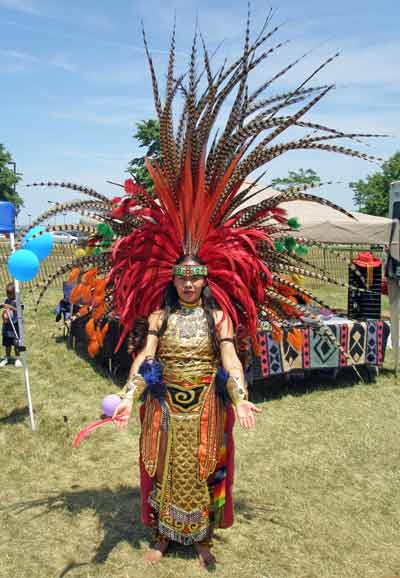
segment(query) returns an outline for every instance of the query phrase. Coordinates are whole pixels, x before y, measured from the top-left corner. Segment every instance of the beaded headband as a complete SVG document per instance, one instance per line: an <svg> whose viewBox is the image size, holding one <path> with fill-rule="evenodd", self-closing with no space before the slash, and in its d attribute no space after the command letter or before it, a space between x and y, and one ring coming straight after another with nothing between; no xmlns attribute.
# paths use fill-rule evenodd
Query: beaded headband
<svg viewBox="0 0 400 578"><path fill-rule="evenodd" d="M200 265L182 264L180 265L175 265L173 271L175 276L183 277L207 276L208 272L206 265Z"/></svg>

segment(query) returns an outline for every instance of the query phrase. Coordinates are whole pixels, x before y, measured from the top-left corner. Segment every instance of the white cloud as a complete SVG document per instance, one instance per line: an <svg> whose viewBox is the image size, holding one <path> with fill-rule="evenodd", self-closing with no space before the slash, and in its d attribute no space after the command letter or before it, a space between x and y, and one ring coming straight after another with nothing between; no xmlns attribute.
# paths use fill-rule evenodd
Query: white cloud
<svg viewBox="0 0 400 578"><path fill-rule="evenodd" d="M119 193L119 188L106 183L108 179L122 184L127 175L123 173L126 164L116 162L114 167L107 165L107 169L103 173L99 173L97 163L91 163L86 161L85 166L90 167L80 171L76 169L55 166L49 175L48 166L29 170L25 173L23 182L19 186L19 193L24 200L25 205L18 217L18 222L28 224L31 217L35 218L40 214L49 209L48 201L63 203L71 200L85 198L81 193L67 189L52 187L32 187L28 188L24 185L38 180L47 179L58 182L72 182L76 184L93 188L99 192L105 194L111 198ZM79 222L79 214L71 213L67 218L67 222ZM57 222L62 223L64 218L60 216Z"/></svg>
<svg viewBox="0 0 400 578"><path fill-rule="evenodd" d="M68 56L60 54L53 54L50 56L39 56L13 49L8 49L6 50L0 50L0 56L2 56L9 71L20 71L29 70L43 66L53 68L60 68L67 72L72 72L78 69Z"/></svg>
<svg viewBox="0 0 400 578"><path fill-rule="evenodd" d="M53 55L45 61L47 65L52 67L64 69L67 72L76 72L77 68L76 64L72 62L70 58L64 55Z"/></svg>
<svg viewBox="0 0 400 578"><path fill-rule="evenodd" d="M124 126L126 127L130 120L128 114L104 114L85 111L80 111L50 111L49 115L54 118L62 120L68 120L83 125L88 123L91 124L107 126Z"/></svg>
<svg viewBox="0 0 400 578"><path fill-rule="evenodd" d="M138 99L132 96L111 95L111 96L88 97L83 99L83 105L91 107L122 108L128 108L131 113L133 105L137 106Z"/></svg>
<svg viewBox="0 0 400 578"><path fill-rule="evenodd" d="M312 120L318 123L320 123L348 133L354 132L363 133L374 133L384 134L390 136L400 144L400 126L399 111L387 111L382 108L370 111L338 110L327 113L317 113L313 114Z"/></svg>
<svg viewBox="0 0 400 578"><path fill-rule="evenodd" d="M10 49L6 50L0 50L0 54L7 58L15 59L16 60L25 63L35 63L40 62L38 58L30 54L23 52L22 52L15 50Z"/></svg>
<svg viewBox="0 0 400 578"><path fill-rule="evenodd" d="M32 0L0 0L0 6L13 10L23 12L30 14L39 14L39 10L35 4Z"/></svg>
<svg viewBox="0 0 400 578"><path fill-rule="evenodd" d="M76 149L69 149L61 152L61 155L69 158L93 162L96 161L111 163L119 162L127 165L132 155L124 153L125 154L110 154L98 152L84 151Z"/></svg>
<svg viewBox="0 0 400 578"><path fill-rule="evenodd" d="M400 69L398 65L400 54L400 42L394 42L363 46L361 43L356 46L345 47L340 58L331 65L329 72L330 78L334 77L337 83L341 83L349 85L368 85L381 87L388 86L398 87L400 80ZM321 77L327 76L325 72Z"/></svg>
<svg viewBox="0 0 400 578"><path fill-rule="evenodd" d="M321 71L314 79L318 82L334 82L338 85L368 87L372 86L383 87L398 87L400 79L400 70L398 64L400 57L400 41L396 40L371 43L367 43L367 39L359 36L337 38L321 42L318 37L314 37L310 43L306 38L301 38L295 42L291 42L288 47L276 54L273 60L274 67L283 66L298 56L311 50L310 54L292 70L288 76L290 83L294 83L298 80L302 80L309 73L323 63L326 58L339 51L339 57ZM261 66L258 73L262 71Z"/></svg>
<svg viewBox="0 0 400 578"><path fill-rule="evenodd" d="M0 70L5 73L19 73L31 70L34 67L38 65L39 61L36 57L27 53L22 52L15 50L9 49L11 50L0 50Z"/></svg>
<svg viewBox="0 0 400 578"><path fill-rule="evenodd" d="M98 30L104 32L109 32L115 30L116 26L115 21L110 18L108 14L103 14L100 12L100 6L98 6L99 9L91 10L87 12L82 11L82 6L77 3L76 4L77 11L69 15L74 19L79 17L79 23L89 30Z"/></svg>
<svg viewBox="0 0 400 578"><path fill-rule="evenodd" d="M147 117L151 114L154 114L153 109L149 108L147 112L143 111L143 116L138 115L137 109L133 111L135 115L129 112L123 113L115 113L111 111L96 112L80 109L82 110L68 110L50 111L49 116L56 119L71 121L78 125L84 126L90 124L101 126L115 126L127 128L142 120L142 117Z"/></svg>

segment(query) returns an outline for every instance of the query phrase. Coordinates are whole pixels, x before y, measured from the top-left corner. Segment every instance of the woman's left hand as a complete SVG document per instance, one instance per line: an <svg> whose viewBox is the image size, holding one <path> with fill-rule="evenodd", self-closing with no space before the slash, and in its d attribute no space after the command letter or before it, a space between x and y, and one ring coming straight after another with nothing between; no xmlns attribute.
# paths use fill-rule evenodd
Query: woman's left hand
<svg viewBox="0 0 400 578"><path fill-rule="evenodd" d="M256 413L260 414L262 410L254 405L252 402L245 400L239 402L236 406L236 410L240 425L246 429L249 429L254 427L256 423L255 415Z"/></svg>

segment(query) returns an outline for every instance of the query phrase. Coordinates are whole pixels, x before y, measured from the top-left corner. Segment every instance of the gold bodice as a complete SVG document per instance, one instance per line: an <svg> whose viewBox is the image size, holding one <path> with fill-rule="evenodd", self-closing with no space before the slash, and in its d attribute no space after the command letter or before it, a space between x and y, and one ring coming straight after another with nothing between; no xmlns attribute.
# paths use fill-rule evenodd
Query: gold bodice
<svg viewBox="0 0 400 578"><path fill-rule="evenodd" d="M170 315L166 331L160 339L158 355L163 365L164 378L167 385L186 383L195 385L199 384L202 378L213 376L217 367L217 361L212 348L211 338L209 334L206 316L202 307L189 308L183 307Z"/></svg>

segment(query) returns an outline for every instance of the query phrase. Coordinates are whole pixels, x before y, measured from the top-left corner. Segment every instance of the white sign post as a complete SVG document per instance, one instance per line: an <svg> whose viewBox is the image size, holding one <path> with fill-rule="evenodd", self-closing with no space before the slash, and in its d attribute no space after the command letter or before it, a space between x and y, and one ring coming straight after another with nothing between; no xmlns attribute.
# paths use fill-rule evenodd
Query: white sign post
<svg viewBox="0 0 400 578"><path fill-rule="evenodd" d="M16 300L17 314L19 334L19 338L18 343L20 350L21 359L23 367L26 393L28 404L30 420L30 425L33 432L36 428L31 397L29 375L26 353L23 318L19 281L14 280ZM10 244L12 253L15 252L15 238L14 233L10 233Z"/></svg>
<svg viewBox="0 0 400 578"><path fill-rule="evenodd" d="M397 261L397 265L395 273L395 277L388 279L388 294L390 306L391 328L391 338L394 356L394 362L395 370L397 373L399 362L399 326L400 304L400 250L398 234L398 228L390 240L389 254ZM390 194L389 218L400 220L400 181L391 183Z"/></svg>

